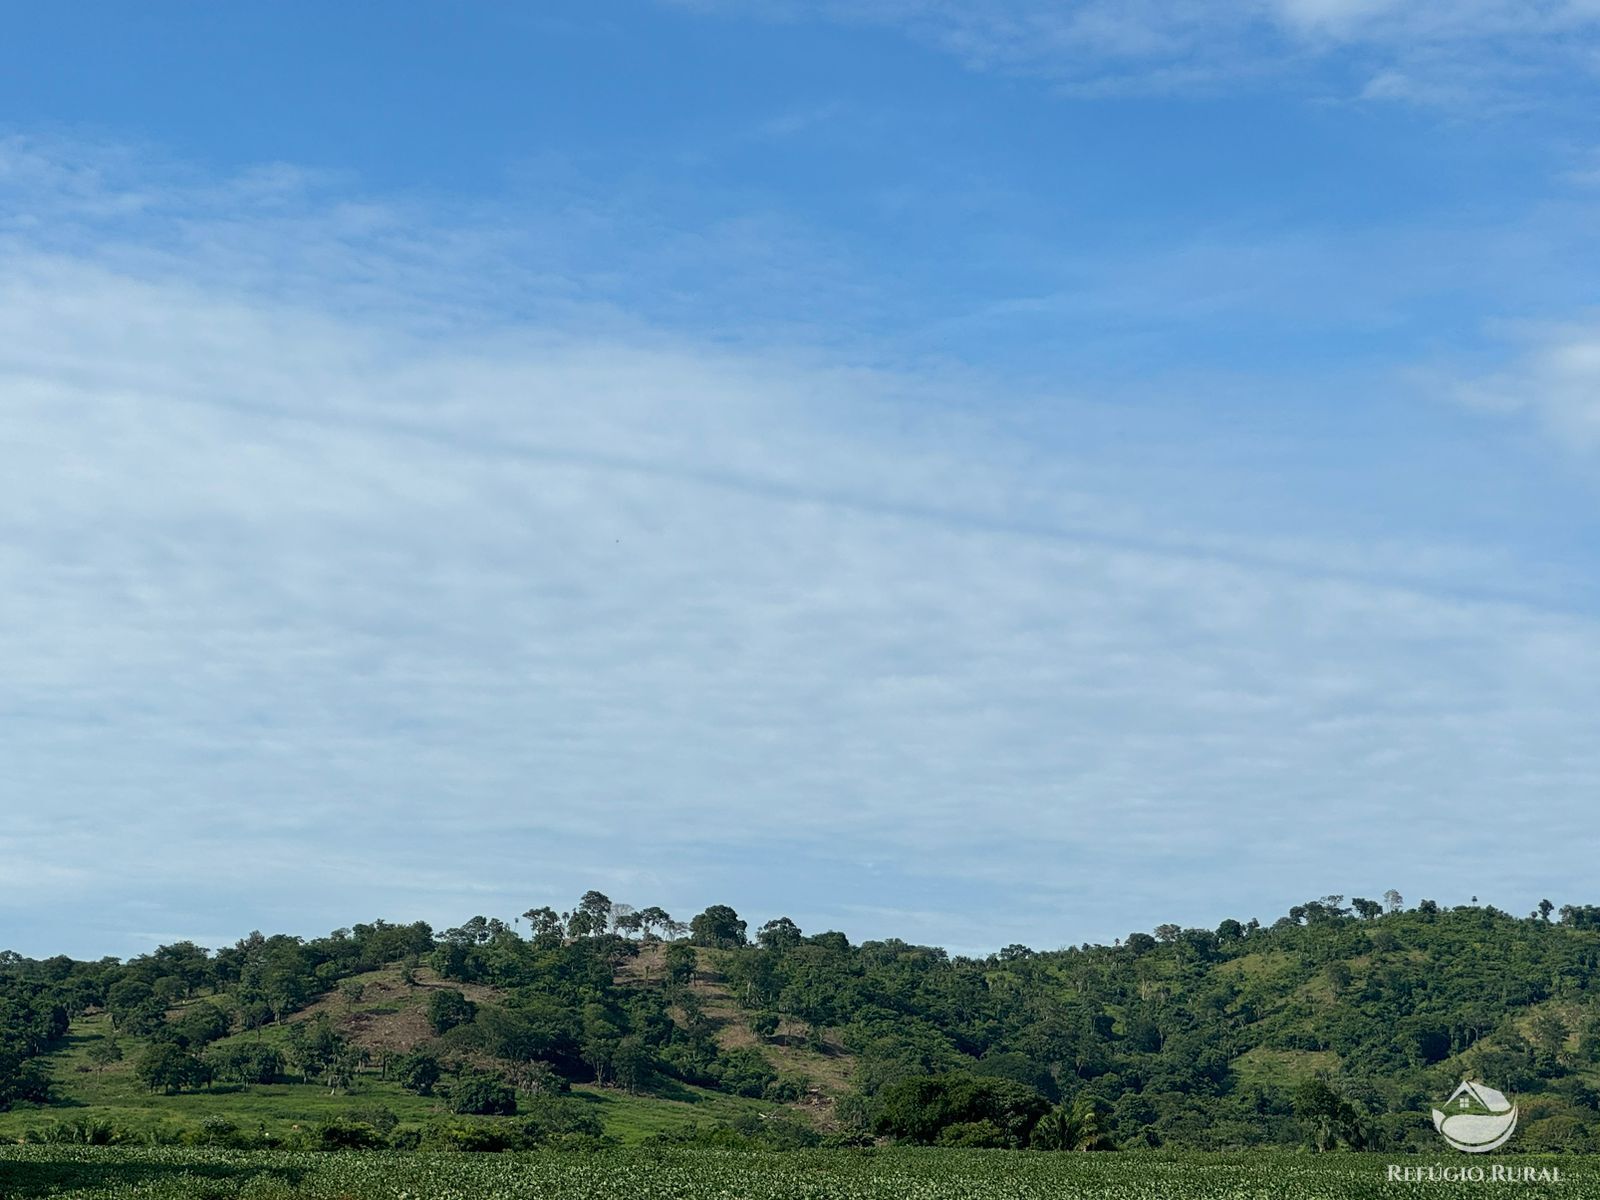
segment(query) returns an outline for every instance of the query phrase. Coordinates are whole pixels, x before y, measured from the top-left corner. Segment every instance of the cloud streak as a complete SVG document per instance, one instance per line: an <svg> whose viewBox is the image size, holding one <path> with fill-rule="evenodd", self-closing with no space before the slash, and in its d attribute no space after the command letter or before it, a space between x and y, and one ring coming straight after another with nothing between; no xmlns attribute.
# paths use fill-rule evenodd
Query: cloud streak
<svg viewBox="0 0 1600 1200"><path fill-rule="evenodd" d="M1444 386L1464 405L1487 414L1524 416L1569 450L1586 455L1600 448L1600 322L1592 319L1553 323L1526 323L1510 330L1515 348L1509 366L1472 376L1459 377Z"/></svg>
<svg viewBox="0 0 1600 1200"><path fill-rule="evenodd" d="M1042 0L849 0L662 0L676 7L704 13L794 21L811 19L894 28L961 59L969 68L1047 76L1072 91L1091 94L1201 92L1272 82L1305 86L1307 69L1339 68L1313 85L1352 98L1478 107L1526 101L1529 76L1552 71L1590 81L1600 11L1585 0L1543 0L1534 4L1492 0L1410 3L1399 0L1250 0L1158 2L1151 0L1093 0L1065 5Z"/></svg>
<svg viewBox="0 0 1600 1200"><path fill-rule="evenodd" d="M348 218L340 202L297 198L285 216L204 200L241 184L86 183L83 165L36 160L26 173L36 219L10 227L0 298L0 663L6 831L0 909L30 917L21 950L137 951L143 931L265 926L311 931L371 915L453 922L476 910L510 914L593 887L676 911L722 899L863 935L897 932L887 913L926 913L922 928L1042 945L1262 905L1309 888L1447 887L1467 873L1505 889L1588 874L1578 830L1600 766L1586 717L1600 700L1600 626L1505 579L1499 549L1454 558L1429 543L1370 548L1167 521L1138 473L1094 472L1074 454L1028 445L982 414L1006 381L965 377L958 409L933 376L664 331L471 316L484 293L451 281L493 233ZM1508 798L1537 795L1551 806L1540 828L1501 823ZM1281 499L1268 489L1239 498L1249 510ZM1062 397L1056 419L1070 427L1083 409Z"/></svg>

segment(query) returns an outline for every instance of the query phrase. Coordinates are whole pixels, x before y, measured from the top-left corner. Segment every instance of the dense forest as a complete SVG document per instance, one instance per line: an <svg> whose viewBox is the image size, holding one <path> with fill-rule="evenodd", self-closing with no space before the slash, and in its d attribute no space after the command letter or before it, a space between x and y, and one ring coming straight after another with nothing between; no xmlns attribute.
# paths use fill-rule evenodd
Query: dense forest
<svg viewBox="0 0 1600 1200"><path fill-rule="evenodd" d="M878 1141L1041 1149L1223 1148L1268 1145L1436 1150L1427 1109L1466 1076L1514 1093L1523 1111L1522 1147L1589 1151L1600 1139L1600 907L1541 904L1526 917L1484 907L1323 896L1269 922L1225 920L1213 930L1165 925L1115 943L1039 952L1017 944L981 959L891 939L853 944L842 932L807 933L784 917L751 930L732 908L714 904L685 925L658 908L636 909L591 891L570 912L534 908L512 922L478 916L453 929L372 921L314 939L256 933L215 952L182 941L128 961L0 956L0 1107L70 1120L71 1103L49 1065L84 1022L103 1027L78 1071L129 1070L149 1095L214 1094L218 1113L249 1087L290 1079L356 1097L365 1078L436 1099L446 1117L423 1128L359 1111L305 1135L331 1147L443 1145L485 1149L604 1141L605 1130L570 1097L574 1085L648 1097L691 1087L762 1102L759 1116L670 1136L770 1145L863 1144ZM370 1031L402 1010L360 1005L365 980L382 969L418 989L417 1031L402 1043L375 1041ZM219 1117L211 1134L237 1141L252 1136ZM831 1065L832 1083L794 1067L806 1061ZM74 1137L117 1139L124 1131L78 1129Z"/></svg>

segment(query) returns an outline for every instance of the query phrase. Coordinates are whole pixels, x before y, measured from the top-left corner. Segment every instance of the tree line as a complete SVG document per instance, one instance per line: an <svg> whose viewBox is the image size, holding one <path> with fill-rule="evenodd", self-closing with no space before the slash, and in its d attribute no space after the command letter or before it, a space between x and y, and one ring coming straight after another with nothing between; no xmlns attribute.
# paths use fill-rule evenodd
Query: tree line
<svg viewBox="0 0 1600 1200"><path fill-rule="evenodd" d="M1524 917L1481 906L1327 895L1294 906L1273 922L1225 920L1212 930L1167 924L1105 944L1040 951L1016 944L979 958L887 938L855 944L841 931L806 932L785 916L751 929L730 905L713 905L681 924L659 907L633 908L590 890L568 911L534 906L512 921L478 916L447 930L375 920L314 939L256 933L215 952L182 941L126 961L0 958L0 1103L49 1101L47 1077L38 1064L79 1014L103 1009L120 1037L139 1040L138 1076L157 1091L292 1078L340 1090L362 1071L379 1070L420 1093L442 1088L455 1112L511 1115L520 1097L555 1096L576 1081L644 1093L686 1083L783 1104L811 1095L815 1081L779 1069L768 1049L789 1044L849 1058L852 1088L831 1106L830 1137L971 1146L1067 1148L1288 1145L1432 1148L1428 1108L1466 1073L1517 1095L1525 1113L1520 1144L1574 1150L1600 1146L1600 906L1540 904ZM289 1039L271 1044L240 1035L285 1022L313 1001L388 963L438 976L426 1013L434 1039L418 1052L375 1065L326 1021L293 1021ZM696 983L713 976L732 996L757 1044L726 1048ZM471 984L494 988L492 1003L468 1000Z"/></svg>

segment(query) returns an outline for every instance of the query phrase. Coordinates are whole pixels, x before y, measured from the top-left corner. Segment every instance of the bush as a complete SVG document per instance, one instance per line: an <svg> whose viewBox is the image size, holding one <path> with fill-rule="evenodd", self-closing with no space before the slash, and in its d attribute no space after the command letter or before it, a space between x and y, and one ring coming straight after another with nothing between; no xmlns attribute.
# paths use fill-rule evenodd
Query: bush
<svg viewBox="0 0 1600 1200"><path fill-rule="evenodd" d="M529 1061L516 1064L507 1070L507 1078L522 1096L554 1096L568 1094L571 1086L568 1080L559 1074L551 1064L541 1061Z"/></svg>
<svg viewBox="0 0 1600 1200"><path fill-rule="evenodd" d="M469 1152L501 1152L518 1148L518 1136L514 1130L500 1126L448 1124L436 1124L428 1128L420 1137L419 1144L425 1148Z"/></svg>
<svg viewBox="0 0 1600 1200"><path fill-rule="evenodd" d="M787 1113L778 1112L767 1114L745 1114L730 1123L734 1130L767 1148L785 1150L814 1148L821 1143L821 1136L809 1122Z"/></svg>
<svg viewBox="0 0 1600 1200"><path fill-rule="evenodd" d="M999 1131L999 1146L1024 1147L1033 1128L1050 1108L1048 1100L1033 1089L1010 1080L952 1074L904 1079L885 1087L878 1097L873 1122L874 1132L900 1140L924 1144L939 1142L946 1127L981 1124L986 1127L958 1130L950 1135L959 1145L976 1145L990 1135L989 1126Z"/></svg>
<svg viewBox="0 0 1600 1200"><path fill-rule="evenodd" d="M18 1055L0 1050L0 1110L48 1103L51 1097L51 1083L46 1068L38 1061L24 1060Z"/></svg>
<svg viewBox="0 0 1600 1200"><path fill-rule="evenodd" d="M394 1068L394 1077L403 1088L416 1094L426 1096L432 1095L443 1071L438 1059L434 1055L424 1052L414 1052L395 1061Z"/></svg>
<svg viewBox="0 0 1600 1200"><path fill-rule="evenodd" d="M255 1139L241 1132L237 1125L223 1117L214 1116L205 1118L197 1128L185 1130L181 1136L184 1145L232 1149L248 1149L255 1146Z"/></svg>
<svg viewBox="0 0 1600 1200"><path fill-rule="evenodd" d="M780 1103L792 1103L800 1101L807 1095L811 1082L809 1077L802 1074L780 1074L777 1079L767 1085L763 1093L763 1098L769 1101Z"/></svg>
<svg viewBox="0 0 1600 1200"><path fill-rule="evenodd" d="M382 1133L371 1125L341 1117L323 1123L317 1130L317 1144L324 1150L355 1150L384 1148L388 1144Z"/></svg>
<svg viewBox="0 0 1600 1200"><path fill-rule="evenodd" d="M198 1049L227 1036L230 1026L229 1016L210 1003L202 1003L192 1006L174 1025L174 1030L181 1043L190 1049Z"/></svg>
<svg viewBox="0 0 1600 1200"><path fill-rule="evenodd" d="M370 1126L387 1137L399 1122L398 1116L390 1109L381 1105L352 1109L346 1116L349 1121Z"/></svg>
<svg viewBox="0 0 1600 1200"><path fill-rule="evenodd" d="M57 1123L38 1129L29 1128L21 1135L21 1142L33 1144L78 1145L104 1146L125 1144L136 1139L127 1129L106 1122L85 1118L74 1121Z"/></svg>
<svg viewBox="0 0 1600 1200"><path fill-rule="evenodd" d="M948 1147L973 1148L1004 1148L1008 1144L1006 1136L999 1126L989 1120L985 1119L974 1122L961 1122L948 1125L940 1130L935 1140L936 1145Z"/></svg>
<svg viewBox="0 0 1600 1200"><path fill-rule="evenodd" d="M603 1122L586 1104L552 1096L541 1096L533 1099L523 1106L517 1125L519 1136L524 1146L534 1148L562 1143L578 1136L601 1138L604 1134Z"/></svg>
<svg viewBox="0 0 1600 1200"><path fill-rule="evenodd" d="M778 1074L758 1049L751 1047L743 1047L728 1052L718 1057L711 1069L713 1074L724 1087L741 1095L752 1097L761 1097L768 1086L777 1080Z"/></svg>
<svg viewBox="0 0 1600 1200"><path fill-rule="evenodd" d="M436 989L430 996L427 1006L427 1019L434 1032L441 1035L458 1026L472 1021L476 1014L476 1006L460 992L453 989Z"/></svg>
<svg viewBox="0 0 1600 1200"><path fill-rule="evenodd" d="M517 1103L514 1090L496 1076L485 1073L471 1073L460 1076L450 1087L449 1106L452 1112L465 1115L514 1115L517 1111Z"/></svg>
<svg viewBox="0 0 1600 1200"><path fill-rule="evenodd" d="M388 1134L388 1143L391 1149L408 1151L420 1148L423 1140L423 1131L415 1127L401 1127L395 1129Z"/></svg>

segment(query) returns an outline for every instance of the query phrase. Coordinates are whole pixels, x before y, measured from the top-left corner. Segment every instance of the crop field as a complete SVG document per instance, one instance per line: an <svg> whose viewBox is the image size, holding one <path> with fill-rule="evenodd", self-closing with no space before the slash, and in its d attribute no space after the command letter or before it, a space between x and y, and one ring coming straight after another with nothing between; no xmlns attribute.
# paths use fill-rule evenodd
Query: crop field
<svg viewBox="0 0 1600 1200"><path fill-rule="evenodd" d="M505 1200L1082 1200L1337 1200L1493 1194L1600 1200L1600 1156L1494 1157L1492 1161L1355 1154L1061 1154L948 1150L821 1151L778 1153L619 1150L590 1154L539 1153L518 1155L234 1152L198 1150L0 1146L0 1197L147 1198L151 1200ZM1560 1171L1561 1182L1390 1181L1390 1163L1419 1167Z"/></svg>

